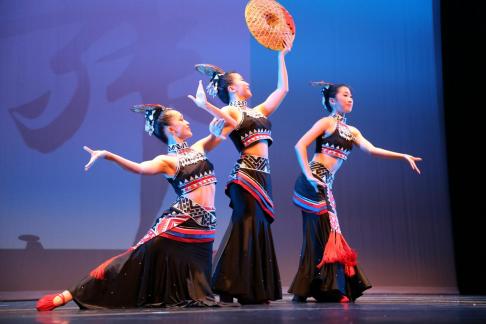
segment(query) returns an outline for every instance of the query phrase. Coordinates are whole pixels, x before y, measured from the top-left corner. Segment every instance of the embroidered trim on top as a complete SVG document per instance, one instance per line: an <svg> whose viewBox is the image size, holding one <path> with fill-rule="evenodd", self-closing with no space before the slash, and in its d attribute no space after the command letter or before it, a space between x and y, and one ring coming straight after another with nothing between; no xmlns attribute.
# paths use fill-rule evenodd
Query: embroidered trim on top
<svg viewBox="0 0 486 324"><path fill-rule="evenodd" d="M203 174L196 175L184 180L179 182L177 185L183 195L195 190L196 189L206 185L212 184L217 182L214 171L212 169L211 171L202 173Z"/></svg>
<svg viewBox="0 0 486 324"><path fill-rule="evenodd" d="M246 107L248 106L242 107L234 106L238 108L242 115L241 114L241 118L238 123L238 124L234 130L239 130L242 123L243 123L246 116L244 115L247 115L254 118L266 118L264 119L268 118L259 111L251 108Z"/></svg>
<svg viewBox="0 0 486 324"><path fill-rule="evenodd" d="M168 153L179 153L181 150L189 148L189 146L187 142L181 142L183 143L179 143L168 145Z"/></svg>
<svg viewBox="0 0 486 324"><path fill-rule="evenodd" d="M347 125L343 122L339 122L338 120L337 128L340 135L340 136L349 141L353 141L354 140L354 136Z"/></svg>
<svg viewBox="0 0 486 324"><path fill-rule="evenodd" d="M255 142L261 140L268 140L266 139L272 140L271 134L271 130L263 129L255 129L253 130L248 132L241 136L240 138L244 146L246 147Z"/></svg>
<svg viewBox="0 0 486 324"><path fill-rule="evenodd" d="M343 160L347 160L347 158L350 153L350 151L338 146L335 146L331 144L327 143L323 143L321 147L321 153L323 153Z"/></svg>
<svg viewBox="0 0 486 324"><path fill-rule="evenodd" d="M247 115L254 118L266 118L264 119L268 118L262 113L258 110L246 107L245 109L242 109L242 113L243 112Z"/></svg>
<svg viewBox="0 0 486 324"><path fill-rule="evenodd" d="M181 168L189 165L197 163L201 161L208 160L205 154L199 152L192 149L188 146L186 142L180 143L171 145L171 148L175 148L177 144L179 148L168 152L170 153L175 152L177 155L177 168L175 174L172 176L166 176L170 179L174 179L178 175Z"/></svg>
<svg viewBox="0 0 486 324"><path fill-rule="evenodd" d="M179 151L178 157L179 165L180 167L184 167L188 165L194 164L198 162L206 160L206 155L200 152L188 148L181 151Z"/></svg>

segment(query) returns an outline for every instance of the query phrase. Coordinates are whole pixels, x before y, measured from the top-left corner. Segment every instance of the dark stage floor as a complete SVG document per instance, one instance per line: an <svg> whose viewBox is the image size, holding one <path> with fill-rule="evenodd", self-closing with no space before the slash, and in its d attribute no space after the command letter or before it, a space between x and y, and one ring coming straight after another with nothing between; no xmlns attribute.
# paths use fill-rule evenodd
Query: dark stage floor
<svg viewBox="0 0 486 324"><path fill-rule="evenodd" d="M312 301L304 304L293 304L287 294L282 301L274 302L269 305L203 309L140 309L97 311L80 311L73 302L53 312L37 313L34 308L35 301L0 302L0 323L104 323L119 322L134 323L148 321L170 322L177 323L223 322L227 324L242 323L352 323L368 322L373 323L486 323L486 296L432 295L388 294L367 294L359 299L356 303L346 304L316 303Z"/></svg>

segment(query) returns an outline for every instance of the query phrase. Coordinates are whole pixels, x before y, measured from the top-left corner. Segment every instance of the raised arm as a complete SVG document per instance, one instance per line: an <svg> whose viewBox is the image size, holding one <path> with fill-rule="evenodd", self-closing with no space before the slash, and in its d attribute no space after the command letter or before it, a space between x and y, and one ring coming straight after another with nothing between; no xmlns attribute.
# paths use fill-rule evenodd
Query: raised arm
<svg viewBox="0 0 486 324"><path fill-rule="evenodd" d="M102 158L115 162L116 164L129 171L138 174L146 175L165 174L169 173L173 167L168 159L163 156L159 156L150 161L146 161L139 163L131 161L111 152L104 150L93 150L86 146L82 148L91 155L90 161L85 165L85 171L88 171L91 166L95 163L97 159Z"/></svg>
<svg viewBox="0 0 486 324"><path fill-rule="evenodd" d="M330 121L327 117L321 119L315 123L311 129L307 131L295 145L295 150L299 164L301 168L303 173L306 177L308 181L312 184L317 193L318 190L318 186L325 186L325 184L320 181L313 176L309 164L307 152L307 149L316 138L329 129L330 125Z"/></svg>
<svg viewBox="0 0 486 324"><path fill-rule="evenodd" d="M197 88L196 97L189 95L188 96L197 106L205 110L211 114L214 118L224 120L227 125L233 128L237 127L237 121L233 118L227 112L223 110L218 108L207 101L207 98L201 80L200 80Z"/></svg>
<svg viewBox="0 0 486 324"><path fill-rule="evenodd" d="M413 170L420 174L420 171L416 164L417 161L421 161L422 158L409 155L379 148L376 147L363 136L359 130L354 127L350 127L354 137L354 141L359 148L363 151L373 156L382 158L395 159L403 159L407 161Z"/></svg>
<svg viewBox="0 0 486 324"><path fill-rule="evenodd" d="M285 60L285 56L291 49L291 43L283 50L278 53L278 82L277 89L261 104L254 108L258 110L267 117L273 113L279 106L287 94L289 90L288 78Z"/></svg>

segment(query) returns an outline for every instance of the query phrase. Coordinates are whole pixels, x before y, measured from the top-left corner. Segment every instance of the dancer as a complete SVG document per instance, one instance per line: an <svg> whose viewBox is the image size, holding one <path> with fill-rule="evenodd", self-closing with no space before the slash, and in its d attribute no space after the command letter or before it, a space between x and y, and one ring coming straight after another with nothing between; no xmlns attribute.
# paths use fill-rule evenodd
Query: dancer
<svg viewBox="0 0 486 324"><path fill-rule="evenodd" d="M177 110L158 105L139 105L134 107L135 111L144 112L146 121L145 129L150 135L154 135L168 146L168 154L156 156L153 160L140 163L136 163L108 151L84 148L92 157L85 167L86 171L100 158L112 161L130 172L145 175L164 175L173 187L178 196L177 200L158 218L145 236L134 246L123 253L104 262L71 289L52 295L45 296L38 301L37 306L38 311L48 311L73 300L83 309L181 306L216 306L210 286L210 280L212 260L212 248L214 239L216 219L214 208L215 186L216 180L213 167L204 154L214 148L225 123L224 119L212 122L210 126L211 134L189 147L186 141L192 134L189 124ZM207 108L214 116L225 118L230 125L234 121L225 113ZM204 91L200 85L200 91Z"/></svg>
<svg viewBox="0 0 486 324"><path fill-rule="evenodd" d="M219 294L222 301L231 303L235 297L242 304L258 304L282 298L280 277L270 225L274 219L268 148L272 143L271 124L268 118L278 107L288 93L288 80L284 56L290 51L291 42L278 54L278 87L262 104L252 108L247 107L247 101L252 95L249 85L238 72L223 73L221 69L208 65L196 66L203 74L212 71L212 77L208 87L210 94L216 94L227 106L222 109L238 122L236 127L229 125L225 127L223 134L228 134L241 155L232 171L225 192L230 198L230 205L233 209L231 220L217 254L212 282L213 291Z"/></svg>
<svg viewBox="0 0 486 324"><path fill-rule="evenodd" d="M350 88L344 84L335 85L322 82L322 103L331 115L320 120L294 145L302 173L296 182L293 200L298 207L302 208L303 224L303 240L299 267L288 292L294 294L293 302L305 302L307 297L313 297L319 302L350 302L361 296L363 291L372 286L357 265L357 254L348 245L341 232L337 216L336 206L332 191L332 185L336 173L348 156L355 145L365 152L381 158L402 159L408 162L413 170L420 173L416 163L420 158L375 147L355 128L346 124L345 114L350 113L353 107L353 100ZM316 152L311 162L308 162L307 147L316 140Z"/></svg>

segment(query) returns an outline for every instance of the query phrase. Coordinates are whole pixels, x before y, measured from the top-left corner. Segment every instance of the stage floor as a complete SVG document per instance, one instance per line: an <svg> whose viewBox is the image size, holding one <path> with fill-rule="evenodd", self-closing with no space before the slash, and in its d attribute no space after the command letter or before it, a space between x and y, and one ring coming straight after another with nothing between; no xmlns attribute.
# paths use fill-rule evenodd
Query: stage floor
<svg viewBox="0 0 486 324"><path fill-rule="evenodd" d="M264 305L237 307L212 308L164 309L144 309L81 311L73 302L55 311L39 313L35 309L35 301L0 302L0 323L108 323L124 321L128 323L164 321L178 323L220 322L228 324L243 323L354 323L366 322L373 323L486 323L486 296L434 295L388 294L368 294L359 298L357 302L348 304L316 303L312 301L302 304L291 303L291 295L285 295L283 300Z"/></svg>

